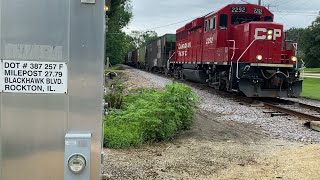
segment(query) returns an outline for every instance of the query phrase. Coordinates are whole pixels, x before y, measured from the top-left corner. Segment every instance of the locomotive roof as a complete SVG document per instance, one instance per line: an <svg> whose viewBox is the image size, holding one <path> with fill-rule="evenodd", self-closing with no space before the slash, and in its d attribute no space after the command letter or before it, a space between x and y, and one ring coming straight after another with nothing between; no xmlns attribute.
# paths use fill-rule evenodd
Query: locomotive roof
<svg viewBox="0 0 320 180"><path fill-rule="evenodd" d="M230 8L233 7L239 6L243 7L258 8L262 8L265 13L263 14L267 14L273 16L273 12L272 14L266 7L254 4L229 4L216 11L213 11L203 16L201 16L189 22L182 27L176 30L176 34L177 33L190 29L188 26L190 24L196 24L196 26L200 26L199 25L202 21L202 26L205 18L209 17L215 14L224 13L230 12ZM243 14L241 13L236 13L239 14Z"/></svg>
<svg viewBox="0 0 320 180"><path fill-rule="evenodd" d="M216 11L213 11L204 16L203 17L203 18L208 17L214 14L216 14L220 12L227 11L225 10L229 11L230 7L239 6L251 7L256 8L254 7L259 8L261 8L269 14L273 15L273 13L271 13L265 6L255 5L257 4L253 4L247 3L249 4L229 4Z"/></svg>

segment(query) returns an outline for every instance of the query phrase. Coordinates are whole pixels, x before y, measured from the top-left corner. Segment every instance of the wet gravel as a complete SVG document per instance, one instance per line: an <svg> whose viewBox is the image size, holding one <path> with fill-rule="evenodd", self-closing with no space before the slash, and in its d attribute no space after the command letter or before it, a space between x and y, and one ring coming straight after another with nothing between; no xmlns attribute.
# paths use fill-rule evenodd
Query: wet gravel
<svg viewBox="0 0 320 180"><path fill-rule="evenodd" d="M277 139L284 139L292 141L297 141L307 143L320 143L320 132L314 131L303 125L304 122L295 117L289 116L280 116L272 117L268 110L262 107L252 107L247 105L243 105L238 102L234 100L219 96L199 89L193 88L194 92L199 96L202 101L199 107L202 110L208 111L218 115L220 120L231 121L252 124L263 129L267 135ZM150 83L155 87L163 87L172 81L170 79L161 77L147 72L135 69L131 69L132 72L137 73L146 79ZM312 105L320 106L320 101L315 101L303 99L294 99L297 101Z"/></svg>

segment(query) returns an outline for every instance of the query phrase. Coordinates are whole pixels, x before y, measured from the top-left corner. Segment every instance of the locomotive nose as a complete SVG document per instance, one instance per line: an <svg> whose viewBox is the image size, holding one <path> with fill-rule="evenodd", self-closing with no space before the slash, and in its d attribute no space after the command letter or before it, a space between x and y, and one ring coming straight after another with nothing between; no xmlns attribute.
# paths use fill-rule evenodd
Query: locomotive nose
<svg viewBox="0 0 320 180"><path fill-rule="evenodd" d="M282 37L283 27L282 25L270 22L252 22L254 23L249 23L250 33L251 31L251 36L249 36L249 42L255 41L252 48L249 51L249 57L250 61L254 62L265 63L281 63Z"/></svg>

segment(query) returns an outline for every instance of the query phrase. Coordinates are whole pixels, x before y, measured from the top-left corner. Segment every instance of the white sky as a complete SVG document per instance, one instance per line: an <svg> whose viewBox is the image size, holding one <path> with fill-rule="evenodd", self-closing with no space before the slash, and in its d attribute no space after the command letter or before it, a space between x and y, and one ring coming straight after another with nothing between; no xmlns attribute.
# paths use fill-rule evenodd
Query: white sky
<svg viewBox="0 0 320 180"><path fill-rule="evenodd" d="M157 32L159 36L160 36L166 33L175 33L176 29L184 25L193 18L201 16L213 11L215 11L230 3L243 3L242 0L132 0L133 12L134 18L127 28L123 29L127 32L131 32L133 30L145 31L146 30L153 30ZM262 0L262 4L266 6L270 4L270 9L275 15L275 22L284 24L286 30L292 27L308 27L315 19L319 13L320 9L320 0ZM245 0L250 3L257 3L259 0ZM174 25L167 26L167 25L172 24Z"/></svg>

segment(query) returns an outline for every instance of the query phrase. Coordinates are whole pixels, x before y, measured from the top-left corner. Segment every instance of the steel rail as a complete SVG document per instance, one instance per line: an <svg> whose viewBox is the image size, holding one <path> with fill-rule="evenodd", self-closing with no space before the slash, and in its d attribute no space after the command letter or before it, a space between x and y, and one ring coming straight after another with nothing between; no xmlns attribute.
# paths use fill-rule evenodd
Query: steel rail
<svg viewBox="0 0 320 180"><path fill-rule="evenodd" d="M292 101L293 102L294 102L300 106L301 107L310 109L316 111L320 113L320 107L318 107L306 104L298 102Z"/></svg>
<svg viewBox="0 0 320 180"><path fill-rule="evenodd" d="M287 108L276 105L275 105L268 103L262 102L265 107L278 111L283 112L281 113L286 113L286 114L295 116L301 118L305 119L307 121L320 121L320 117L315 116L301 112L297 111Z"/></svg>

